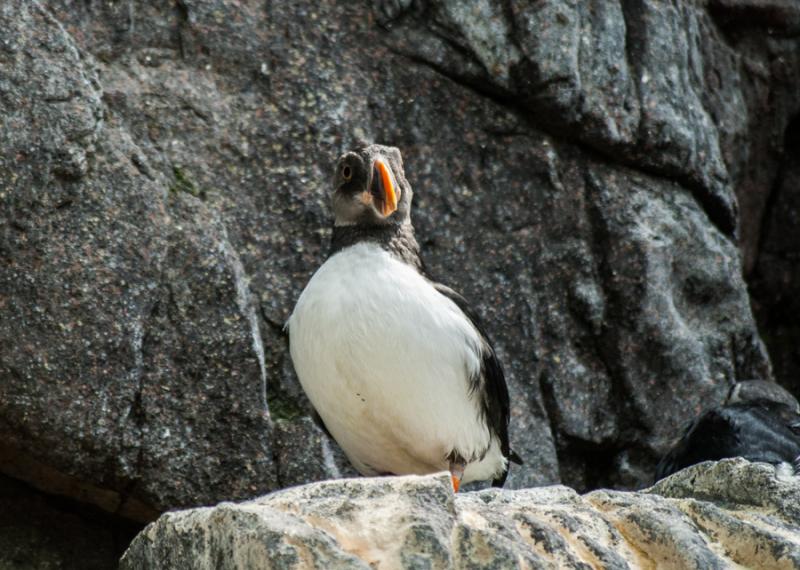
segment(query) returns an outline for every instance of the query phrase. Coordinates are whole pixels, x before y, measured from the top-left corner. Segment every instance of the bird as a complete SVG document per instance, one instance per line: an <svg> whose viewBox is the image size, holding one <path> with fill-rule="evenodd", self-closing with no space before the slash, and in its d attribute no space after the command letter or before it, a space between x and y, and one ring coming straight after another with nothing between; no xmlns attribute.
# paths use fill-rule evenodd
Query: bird
<svg viewBox="0 0 800 570"><path fill-rule="evenodd" d="M459 293L432 278L424 268L411 219L413 191L405 175L401 153L398 148L369 143L344 153L336 163L333 178L332 206L334 219L329 256L308 281L287 322L290 351L297 377L324 429L334 438L358 472L365 476L426 474L449 470L455 492L465 483L492 479L493 486L504 486L510 462L523 463L509 445L509 395L501 363L475 311Z"/></svg>
<svg viewBox="0 0 800 570"><path fill-rule="evenodd" d="M742 457L751 461L775 464L789 464L793 472L800 472L800 406L795 398L776 383L760 380L737 382L732 387L724 403L706 410L690 423L679 442L662 458L657 467L654 482L662 479L686 467L708 460L716 460L733 457Z"/></svg>

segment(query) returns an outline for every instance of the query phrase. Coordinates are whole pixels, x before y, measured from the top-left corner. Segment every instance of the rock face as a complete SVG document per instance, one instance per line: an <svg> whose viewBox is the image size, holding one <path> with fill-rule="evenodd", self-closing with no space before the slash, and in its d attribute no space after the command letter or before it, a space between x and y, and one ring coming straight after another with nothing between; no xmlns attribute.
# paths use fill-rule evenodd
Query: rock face
<svg viewBox="0 0 800 570"><path fill-rule="evenodd" d="M800 103L796 95L800 89L800 61L792 41L784 41L800 33L800 9L795 2L771 1L762 3L733 0L710 2L711 12L719 23L729 45L741 55L741 64L756 73L742 85L752 116L762 117L757 126L751 121L745 137L749 140L735 151L740 174L737 178L737 192L741 206L745 274L752 288L753 306L763 337L769 348L777 379L796 394L800 394L800 331L793 316L797 314L797 293L800 280L797 261L800 256L800 223L797 188L800 162Z"/></svg>
<svg viewBox="0 0 800 570"><path fill-rule="evenodd" d="M244 496L275 485L265 395L266 369L259 325L242 264L218 216L197 199L185 200L180 180L169 183L153 167L118 119L109 115L96 71L86 62L74 42L47 10L36 2L6 2L0 10L0 26L4 31L0 170L3 174L0 290L3 313L0 328L0 431L3 447L21 451L55 469L117 494L109 509L131 516L147 517L146 511L196 501L201 487L206 489L201 496ZM250 474L234 481L223 475L226 469Z"/></svg>
<svg viewBox="0 0 800 570"><path fill-rule="evenodd" d="M784 139L784 155L769 200L761 233L761 243L750 277L752 285L755 311L760 327L771 350L776 373L795 394L800 394L800 327L795 316L800 314L800 297L796 294L800 287L800 196L797 191L800 181L800 118L796 117L787 129Z"/></svg>
<svg viewBox="0 0 800 570"><path fill-rule="evenodd" d="M448 476L413 477L333 481L293 488L241 504L223 503L214 507L167 513L140 533L122 559L120 570L160 568L209 570L319 568L667 568L800 568L800 477L777 478L773 467L737 459L698 465L674 475L645 492L596 491L582 496L563 486L512 491L490 490L453 495Z"/></svg>
<svg viewBox="0 0 800 570"><path fill-rule="evenodd" d="M282 327L303 285L325 257L329 232L328 185L331 159L361 139L400 146L415 193L415 223L430 271L474 302L506 368L512 397L512 442L527 464L511 472L511 488L562 481L582 491L599 486L636 487L648 483L660 455L701 408L721 402L734 380L771 377L770 363L755 325L742 273L755 271L762 234L773 251L792 251L770 232L786 223L775 205L791 199L786 190L768 198L783 157L780 142L800 104L797 4L778 0L538 2L375 1L371 4L309 0L294 2L5 0L0 7L0 470L49 492L66 494L135 520L148 521L164 509L252 497L286 485L349 474L346 460L307 418L309 410L292 371ZM766 209L778 220L763 234L760 222ZM780 180L796 176L787 165Z"/></svg>

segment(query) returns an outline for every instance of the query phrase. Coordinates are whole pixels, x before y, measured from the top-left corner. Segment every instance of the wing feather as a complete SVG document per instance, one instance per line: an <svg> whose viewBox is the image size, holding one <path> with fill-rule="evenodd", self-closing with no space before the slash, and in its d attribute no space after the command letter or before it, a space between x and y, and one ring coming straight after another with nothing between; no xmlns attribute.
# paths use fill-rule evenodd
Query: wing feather
<svg viewBox="0 0 800 570"><path fill-rule="evenodd" d="M482 414L488 426L500 443L502 455L513 462L522 465L522 460L510 447L508 431L510 415L510 404L507 386L503 370L491 342L482 325L478 316L471 308L465 298L452 289L440 283L431 282L437 291L455 303L467 317L480 335L483 342L480 373L474 378L470 379L471 389L480 393ZM503 486L508 473L507 468L500 476L493 481L493 486Z"/></svg>

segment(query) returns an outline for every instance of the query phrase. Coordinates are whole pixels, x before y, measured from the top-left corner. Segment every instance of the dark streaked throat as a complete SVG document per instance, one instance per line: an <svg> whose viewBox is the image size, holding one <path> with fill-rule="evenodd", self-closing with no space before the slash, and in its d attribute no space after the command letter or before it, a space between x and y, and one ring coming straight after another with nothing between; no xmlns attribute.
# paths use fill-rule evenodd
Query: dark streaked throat
<svg viewBox="0 0 800 570"><path fill-rule="evenodd" d="M414 235L413 227L410 222L373 225L358 224L352 225L334 225L329 257L351 246L361 243L375 243L402 261L421 271L423 267L419 251L419 246Z"/></svg>

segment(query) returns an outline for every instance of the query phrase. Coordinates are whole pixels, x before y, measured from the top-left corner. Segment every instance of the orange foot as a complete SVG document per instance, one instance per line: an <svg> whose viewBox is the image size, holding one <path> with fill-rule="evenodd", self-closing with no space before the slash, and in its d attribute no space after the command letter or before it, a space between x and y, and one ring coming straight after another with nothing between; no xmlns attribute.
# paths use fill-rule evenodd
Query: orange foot
<svg viewBox="0 0 800 570"><path fill-rule="evenodd" d="M460 478L454 475L451 475L452 484L455 492L457 493L459 491L460 485Z"/></svg>

